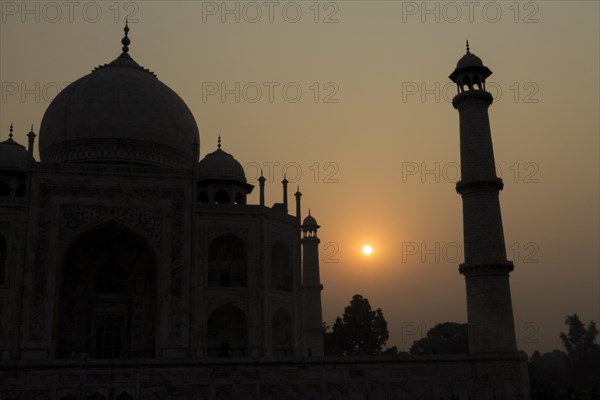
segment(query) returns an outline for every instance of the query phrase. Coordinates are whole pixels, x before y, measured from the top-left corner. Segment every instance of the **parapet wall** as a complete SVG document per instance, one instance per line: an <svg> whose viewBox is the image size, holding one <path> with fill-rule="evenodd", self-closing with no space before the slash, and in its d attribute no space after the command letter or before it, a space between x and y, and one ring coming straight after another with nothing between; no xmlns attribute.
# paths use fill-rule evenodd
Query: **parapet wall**
<svg viewBox="0 0 600 400"><path fill-rule="evenodd" d="M0 363L0 400L266 400L270 399L293 400L429 400L449 399L457 395L462 400L529 400L529 388L526 359L518 354L491 354L484 356L466 356L353 357L298 358L281 360L268 359L98 360L17 361Z"/></svg>

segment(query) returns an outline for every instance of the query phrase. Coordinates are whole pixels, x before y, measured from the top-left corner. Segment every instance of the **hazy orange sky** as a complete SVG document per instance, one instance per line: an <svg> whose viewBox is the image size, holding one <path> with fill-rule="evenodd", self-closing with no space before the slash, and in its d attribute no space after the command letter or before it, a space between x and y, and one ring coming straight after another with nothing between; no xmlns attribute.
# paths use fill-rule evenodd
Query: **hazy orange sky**
<svg viewBox="0 0 600 400"><path fill-rule="evenodd" d="M244 2L141 1L137 2L69 2L3 1L0 28L1 139L5 141L11 121L15 124L15 139L24 145L31 123L37 133L45 109L59 89L120 55L123 19L130 16L130 55L185 99L200 128L202 156L215 149L218 132L223 135L223 148L244 164L251 183L255 183L257 165L266 171L268 204L280 201L282 173L303 192L303 210L310 208L320 224L324 320L331 324L356 292L368 298L372 306L382 308L389 325L391 344L405 350L437 322L466 321L465 283L457 268L462 259L461 199L455 192L459 154L458 114L449 101L456 91L447 78L465 51L464 41L469 38L471 49L494 72L487 86L497 99L489 110L496 161L506 187L500 196L509 258L516 262L511 283L519 348L528 351L558 349L566 315L577 312L583 320L600 322L599 110L599 3L595 1L477 2L340 1ZM370 258L360 253L363 244L374 247ZM258 190L249 200L258 203Z"/></svg>

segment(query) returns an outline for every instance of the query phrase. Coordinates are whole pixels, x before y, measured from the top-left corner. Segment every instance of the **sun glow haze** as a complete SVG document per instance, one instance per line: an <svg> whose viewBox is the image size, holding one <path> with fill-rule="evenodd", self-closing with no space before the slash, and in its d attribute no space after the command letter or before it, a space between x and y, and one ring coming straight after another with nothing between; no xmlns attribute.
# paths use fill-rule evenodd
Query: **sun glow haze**
<svg viewBox="0 0 600 400"><path fill-rule="evenodd" d="M495 2L503 12L496 24L477 7L471 17L466 6L455 24L441 7L434 15L424 15L427 6L415 1L420 13L406 14L406 2L337 2L339 23L322 23L328 8L315 24L312 2L297 2L304 13L299 23L289 23L280 12L271 24L268 11L255 24L214 15L198 25L203 2L140 2L136 23L129 21L130 55L178 94L189 107L200 130L200 158L216 150L218 132L223 132L223 148L243 165L248 183L255 185L247 204L259 204L258 175L263 167L266 181L265 205L282 201L282 181L285 172L293 190L300 185L303 219L310 207L318 225L323 320L332 325L355 293L368 298L372 307L383 309L390 335L387 345L405 351L438 322L467 320L464 277L457 270L464 258L463 243L462 200L455 190L459 160L459 115L450 102L455 90L448 77L465 51L465 39L470 39L471 50L492 70L496 101L488 108L498 173L506 185L500 196L507 255L516 265L509 281L520 347L529 353L563 348L557 334L565 330L564 317L576 311L583 321L598 320L599 220L599 91L598 2L540 2L536 16L527 7ZM120 3L120 22L115 23L112 2L96 2L103 12L97 24L84 19L79 6L71 22L65 6L58 24L40 10L28 15L4 13L0 29L0 81L3 85L0 112L0 141L5 141L12 121L15 141L27 147L30 124L38 134L42 118L57 89L120 55L125 3ZM408 334L405 321L423 321L422 328ZM293 87L286 93L288 85L301 86L302 96L292 104ZM535 321L540 328L533 337L522 321ZM577 74L564 74L567 64L577 66ZM205 91L209 83L219 87L214 96ZM577 140L570 140L563 132L577 130ZM580 181L592 182L579 197ZM256 84L263 94L254 100ZM24 12L26 2L13 2ZM37 137L33 155L39 160ZM523 23L528 16L540 23Z"/></svg>
<svg viewBox="0 0 600 400"><path fill-rule="evenodd" d="M363 254L368 256L371 255L373 250L371 246L369 245L364 245L362 249Z"/></svg>

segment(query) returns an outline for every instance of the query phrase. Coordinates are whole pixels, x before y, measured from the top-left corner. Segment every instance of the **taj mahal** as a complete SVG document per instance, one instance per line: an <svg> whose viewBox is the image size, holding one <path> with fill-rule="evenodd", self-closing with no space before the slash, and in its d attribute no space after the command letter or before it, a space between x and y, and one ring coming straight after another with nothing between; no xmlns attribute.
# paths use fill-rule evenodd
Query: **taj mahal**
<svg viewBox="0 0 600 400"><path fill-rule="evenodd" d="M303 212L301 192L289 193L287 180L268 189L281 192L281 202L265 205L265 178L261 176L256 187L247 181L242 164L227 152L227 141L214 143L205 157L199 160L201 139L195 117L183 100L151 71L132 59L127 24L120 55L64 88L46 109L37 135L31 127L26 145L13 140L14 126L7 127L8 138L0 143L0 400L235 400L239 399L358 400L529 400L527 359L517 351L509 278L514 265L507 260L499 199L504 182L496 176L488 110L493 98L484 85L491 72L468 48L449 77L458 87L453 103L460 116L461 179L455 189L462 198L465 258L457 271L465 277L469 328L469 353L464 355L427 355L417 358L386 356L360 357L324 357L318 226L315 216ZM259 204L248 204L248 194L259 191ZM40 160L33 157L37 145Z"/></svg>

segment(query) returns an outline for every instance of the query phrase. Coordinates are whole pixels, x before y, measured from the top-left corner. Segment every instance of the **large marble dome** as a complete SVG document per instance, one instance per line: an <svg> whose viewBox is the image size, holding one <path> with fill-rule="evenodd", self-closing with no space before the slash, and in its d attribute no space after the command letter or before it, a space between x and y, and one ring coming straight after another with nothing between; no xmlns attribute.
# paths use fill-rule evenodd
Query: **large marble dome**
<svg viewBox="0 0 600 400"><path fill-rule="evenodd" d="M157 78L155 74L136 63L128 53L129 40L126 35L123 39L123 53L112 62L98 67L91 73L72 83L59 93L46 110L40 127L39 142L40 160L47 163L113 163L175 168L193 168L198 161L199 149L199 134L197 125L189 108L175 92Z"/></svg>

